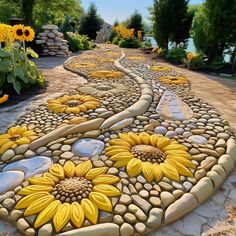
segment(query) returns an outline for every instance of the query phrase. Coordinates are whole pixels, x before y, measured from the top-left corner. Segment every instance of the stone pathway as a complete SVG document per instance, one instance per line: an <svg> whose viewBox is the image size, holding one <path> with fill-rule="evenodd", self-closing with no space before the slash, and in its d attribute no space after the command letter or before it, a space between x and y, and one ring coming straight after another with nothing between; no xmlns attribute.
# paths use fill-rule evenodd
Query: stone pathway
<svg viewBox="0 0 236 236"><path fill-rule="evenodd" d="M220 188L221 183L234 168L236 157L236 147L235 138L228 121L232 115L224 110L221 103L213 103L220 97L208 93L212 90L211 85L219 88L220 92L213 90L215 94L226 92L223 84L218 87L209 79L201 75L149 59L136 50L122 50L111 45L101 45L100 49L86 52L70 59L66 62L62 59L41 58L36 61L44 73L48 82L48 87L35 97L30 94L26 95L26 99L15 106L4 107L0 115L1 131L8 133L0 137L0 218L11 220L24 235L47 235L70 236L87 234L97 236L108 235L121 236L150 234L155 235L219 235L234 232L235 214L235 200L236 174L235 170ZM8 232L17 235L11 223L0 220L0 233ZM198 93L205 79L208 81L204 88L207 93ZM231 92L224 96L230 98L235 91L232 84ZM16 175L19 183L12 180ZM7 177L8 185L2 183ZM222 110L225 116L221 117Z"/></svg>

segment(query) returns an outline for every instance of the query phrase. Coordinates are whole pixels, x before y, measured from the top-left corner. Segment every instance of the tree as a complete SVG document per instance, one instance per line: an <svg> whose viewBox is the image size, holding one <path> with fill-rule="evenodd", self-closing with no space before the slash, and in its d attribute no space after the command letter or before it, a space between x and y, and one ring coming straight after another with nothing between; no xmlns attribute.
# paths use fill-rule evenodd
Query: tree
<svg viewBox="0 0 236 236"><path fill-rule="evenodd" d="M4 10L3 14L0 14L0 20L2 22L9 23L9 18L13 15L24 19L24 24L33 26L36 30L40 30L43 24L51 23L55 24L60 25L65 17L67 15L76 19L80 18L83 12L83 9L81 5L80 0L50 0L50 5L47 0L0 0L0 13Z"/></svg>
<svg viewBox="0 0 236 236"><path fill-rule="evenodd" d="M100 30L102 26L103 21L102 20L98 15L97 13L97 9L94 3L91 3L89 7L88 12L83 16L82 17L80 21L80 26L79 30L80 34L86 35L91 39L95 40L96 38L96 32Z"/></svg>
<svg viewBox="0 0 236 236"><path fill-rule="evenodd" d="M189 0L154 0L154 6L151 10L152 20L154 25L153 29L154 33L154 37L158 43L159 46L164 48L168 50L168 46L169 42L175 42L178 44L181 42L187 43L186 42L189 37L189 32L191 27L193 16L193 12L188 10L188 4Z"/></svg>
<svg viewBox="0 0 236 236"><path fill-rule="evenodd" d="M198 50L202 50L208 57L210 61L216 58L223 58L225 50L229 50L232 55L232 61L234 60L236 51L235 49L236 45L236 0L226 0L228 1L220 0L206 0L202 7L196 14L193 22L192 33L194 41Z"/></svg>
<svg viewBox="0 0 236 236"><path fill-rule="evenodd" d="M137 10L135 10L135 12L131 15L129 20L128 21L128 25L127 25L129 29L132 29L132 27L135 31L136 36L138 31L143 31L144 29L143 23L142 20L142 15L137 12Z"/></svg>
<svg viewBox="0 0 236 236"><path fill-rule="evenodd" d="M190 31L194 14L194 12L190 11L188 11L188 6L189 0L174 0L172 1L173 7L173 13L175 14L170 16L173 18L174 18L174 22L173 27L171 34L170 40L173 42L175 42L178 44L182 42L186 43L190 35Z"/></svg>
<svg viewBox="0 0 236 236"><path fill-rule="evenodd" d="M173 2L172 0L154 0L154 6L151 13L152 15L153 25L153 29L154 37L160 47L164 48L168 50L168 45L172 31L174 22L175 21L172 15L174 15L174 11Z"/></svg>

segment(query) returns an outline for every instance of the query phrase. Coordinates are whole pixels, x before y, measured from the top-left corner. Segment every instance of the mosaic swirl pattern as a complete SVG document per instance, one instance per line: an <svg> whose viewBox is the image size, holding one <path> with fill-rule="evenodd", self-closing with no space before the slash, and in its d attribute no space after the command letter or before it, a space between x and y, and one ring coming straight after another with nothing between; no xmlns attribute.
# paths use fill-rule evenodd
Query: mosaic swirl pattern
<svg viewBox="0 0 236 236"><path fill-rule="evenodd" d="M123 50L111 45L101 45L100 49L86 52L65 62L64 67L87 78L87 83L80 86L73 92L52 99L17 119L5 133L0 135L0 217L12 221L23 235L48 235L71 236L78 235L109 236L145 235L152 231L157 231L161 227L181 218L208 199L220 186L234 168L236 160L236 141L228 122L211 106L194 95L188 79L173 69L146 57L138 50Z"/></svg>

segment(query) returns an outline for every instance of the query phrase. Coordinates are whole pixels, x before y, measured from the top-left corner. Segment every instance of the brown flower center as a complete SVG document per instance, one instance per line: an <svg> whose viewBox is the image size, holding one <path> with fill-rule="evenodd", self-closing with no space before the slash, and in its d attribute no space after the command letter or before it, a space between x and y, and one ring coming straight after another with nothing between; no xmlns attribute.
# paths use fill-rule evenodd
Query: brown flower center
<svg viewBox="0 0 236 236"><path fill-rule="evenodd" d="M112 86L107 84L102 84L104 85L100 85L96 87L98 89L96 90L104 91L108 91L114 88Z"/></svg>
<svg viewBox="0 0 236 236"><path fill-rule="evenodd" d="M136 145L132 147L131 151L134 155L137 158L143 161L144 162L146 161L154 163L160 163L164 162L165 158L165 156L164 152L159 149L159 148L151 146L152 145Z"/></svg>
<svg viewBox="0 0 236 236"><path fill-rule="evenodd" d="M10 137L11 142L12 141L15 141L19 139L20 138L22 137L19 135L14 135Z"/></svg>
<svg viewBox="0 0 236 236"><path fill-rule="evenodd" d="M23 34L23 33L22 29L17 29L16 33L18 36L22 36Z"/></svg>
<svg viewBox="0 0 236 236"><path fill-rule="evenodd" d="M29 36L30 32L29 34L29 30L25 30L24 34L26 35L24 36Z"/></svg>
<svg viewBox="0 0 236 236"><path fill-rule="evenodd" d="M75 202L79 202L84 198L88 198L89 194L92 190L93 186L91 181L88 180L83 177L70 177L72 178L67 178L61 181L57 184L55 186L52 191L52 195L56 197L55 198L60 200L62 202L66 202L71 203L77 201Z"/></svg>
<svg viewBox="0 0 236 236"><path fill-rule="evenodd" d="M64 104L68 105L67 106L71 107L75 107L80 105L84 102L82 102L78 100L70 100Z"/></svg>

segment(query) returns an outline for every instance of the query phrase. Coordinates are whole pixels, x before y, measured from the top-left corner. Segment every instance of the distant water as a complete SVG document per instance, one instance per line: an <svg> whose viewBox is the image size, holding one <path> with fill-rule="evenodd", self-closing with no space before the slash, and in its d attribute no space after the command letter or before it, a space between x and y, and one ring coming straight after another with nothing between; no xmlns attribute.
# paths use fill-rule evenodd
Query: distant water
<svg viewBox="0 0 236 236"><path fill-rule="evenodd" d="M192 38L189 38L188 41L187 52L192 52L196 53L196 48L195 46ZM147 39L150 39L152 44L152 46L157 46L157 44L154 38L149 36L148 35ZM225 62L229 62L230 60L230 56L227 54L225 54L224 58ZM173 47L171 46L173 45L169 44L169 48Z"/></svg>
<svg viewBox="0 0 236 236"><path fill-rule="evenodd" d="M187 51L196 52L196 50L195 46L193 42L193 39L191 38L189 38L188 43ZM148 35L147 39L150 39L152 44L152 46L157 46L157 44L154 38L149 36ZM169 46L170 49L172 47L170 43Z"/></svg>

